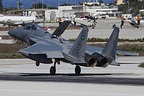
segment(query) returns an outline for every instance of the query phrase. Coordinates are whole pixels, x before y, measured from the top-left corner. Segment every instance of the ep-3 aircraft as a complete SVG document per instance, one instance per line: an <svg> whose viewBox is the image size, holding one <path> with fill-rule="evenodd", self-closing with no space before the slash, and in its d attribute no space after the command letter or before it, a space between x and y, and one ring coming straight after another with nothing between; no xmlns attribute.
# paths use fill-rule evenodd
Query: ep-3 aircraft
<svg viewBox="0 0 144 96"><path fill-rule="evenodd" d="M75 42L73 43L60 37L70 23L70 21L65 21L52 33L54 34L51 34L38 25L34 24L35 23L29 24L21 28L17 28L9 31L8 34L13 37L17 39L27 43L29 45L27 48L20 50L20 53L26 57L35 61L36 61L36 66L39 66L41 62L42 63L49 64L55 63L54 64L50 69L50 74L54 75L55 73L56 75L56 64L60 64L60 61L66 62L76 66L75 69L75 74L80 74L81 72L81 67L79 66L92 67L107 67L109 64L114 65L118 65L120 64L116 62L116 54L127 55L137 55L137 54L129 52L117 50L117 45L119 33L119 28L115 27L113 31L104 48L94 47L95 46L86 45L87 38L88 34L88 30L87 26L84 26L81 31Z"/></svg>

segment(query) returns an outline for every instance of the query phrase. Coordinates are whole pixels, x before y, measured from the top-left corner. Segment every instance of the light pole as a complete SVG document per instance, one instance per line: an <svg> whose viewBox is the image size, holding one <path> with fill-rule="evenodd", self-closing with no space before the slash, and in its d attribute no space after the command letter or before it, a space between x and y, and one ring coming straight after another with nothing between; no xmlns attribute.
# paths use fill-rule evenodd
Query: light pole
<svg viewBox="0 0 144 96"><path fill-rule="evenodd" d="M43 10L43 6L44 0L40 1L42 2L42 8Z"/></svg>
<svg viewBox="0 0 144 96"><path fill-rule="evenodd" d="M68 0L66 0L66 4L68 4Z"/></svg>
<svg viewBox="0 0 144 96"><path fill-rule="evenodd" d="M83 0L83 19L85 16L85 10L86 12L85 7L85 0Z"/></svg>

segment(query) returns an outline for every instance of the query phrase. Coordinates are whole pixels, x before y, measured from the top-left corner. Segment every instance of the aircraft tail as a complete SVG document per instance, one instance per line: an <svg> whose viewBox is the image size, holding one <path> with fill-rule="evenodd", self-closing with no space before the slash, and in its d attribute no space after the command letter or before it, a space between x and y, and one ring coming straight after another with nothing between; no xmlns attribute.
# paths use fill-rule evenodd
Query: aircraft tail
<svg viewBox="0 0 144 96"><path fill-rule="evenodd" d="M71 22L72 21L65 21L61 24L59 25L61 26L57 27L57 29L53 32L52 37L53 39L53 37L57 37L61 36L66 29L69 25Z"/></svg>
<svg viewBox="0 0 144 96"><path fill-rule="evenodd" d="M105 46L103 50L102 49L102 54L107 57L113 60L115 60L116 56L117 45L119 33L119 28L117 27L115 27L112 33Z"/></svg>
<svg viewBox="0 0 144 96"><path fill-rule="evenodd" d="M72 62L73 63L85 63L84 59L85 57L85 53L86 43L88 35L88 28L85 26L84 26L81 32L75 42L72 47L68 53L68 54L63 53L64 56L67 60Z"/></svg>

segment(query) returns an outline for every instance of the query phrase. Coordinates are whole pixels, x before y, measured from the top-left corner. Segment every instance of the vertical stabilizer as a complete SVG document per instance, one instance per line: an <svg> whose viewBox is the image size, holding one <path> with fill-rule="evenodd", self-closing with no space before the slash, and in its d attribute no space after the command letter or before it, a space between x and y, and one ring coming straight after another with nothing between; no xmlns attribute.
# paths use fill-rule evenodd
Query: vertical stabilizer
<svg viewBox="0 0 144 96"><path fill-rule="evenodd" d="M85 59L84 58L85 52L86 44L88 33L88 28L86 27L84 27L76 40L69 52L69 54L77 58Z"/></svg>
<svg viewBox="0 0 144 96"><path fill-rule="evenodd" d="M86 45L88 34L88 28L85 26L84 26L77 39L76 40L68 53L69 54L63 53L66 60L67 58L67 60L72 62L75 63L85 63L84 59L85 57L85 51Z"/></svg>
<svg viewBox="0 0 144 96"><path fill-rule="evenodd" d="M119 33L119 28L117 27L115 27L112 33L105 46L102 52L103 55L112 59L115 60L116 52L118 39Z"/></svg>

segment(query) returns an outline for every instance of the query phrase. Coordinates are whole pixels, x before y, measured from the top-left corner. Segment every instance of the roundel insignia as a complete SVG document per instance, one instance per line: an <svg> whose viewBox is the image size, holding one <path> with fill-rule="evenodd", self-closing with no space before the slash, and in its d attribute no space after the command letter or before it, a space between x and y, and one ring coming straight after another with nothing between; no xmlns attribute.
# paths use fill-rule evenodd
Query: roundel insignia
<svg viewBox="0 0 144 96"><path fill-rule="evenodd" d="M81 36L81 40L84 40L86 38L83 36Z"/></svg>
<svg viewBox="0 0 144 96"><path fill-rule="evenodd" d="M79 54L79 51L77 49L76 53Z"/></svg>

